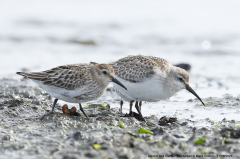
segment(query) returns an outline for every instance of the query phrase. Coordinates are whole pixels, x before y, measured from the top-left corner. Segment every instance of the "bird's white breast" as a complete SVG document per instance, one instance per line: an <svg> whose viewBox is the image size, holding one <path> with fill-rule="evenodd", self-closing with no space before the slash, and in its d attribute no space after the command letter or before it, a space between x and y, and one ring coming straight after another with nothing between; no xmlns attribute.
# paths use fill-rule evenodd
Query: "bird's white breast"
<svg viewBox="0 0 240 159"><path fill-rule="evenodd" d="M169 93L167 92L169 92L164 85L164 80L162 80L159 76L155 75L153 75L139 82L134 83L132 82L127 81L116 76L119 81L124 85L125 85L128 90L123 89L123 88L118 85L114 83L113 82L113 86L120 96L124 98L124 100L131 100L146 101L150 102L159 101L159 100L168 98L173 94Z"/></svg>

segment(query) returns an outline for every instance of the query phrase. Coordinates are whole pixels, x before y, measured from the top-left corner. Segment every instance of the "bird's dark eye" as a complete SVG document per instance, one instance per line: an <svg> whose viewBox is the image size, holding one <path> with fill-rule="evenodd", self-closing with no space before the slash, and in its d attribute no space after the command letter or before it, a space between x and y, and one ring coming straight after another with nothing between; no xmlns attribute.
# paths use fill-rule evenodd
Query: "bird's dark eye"
<svg viewBox="0 0 240 159"><path fill-rule="evenodd" d="M181 81L183 81L183 78L179 77L181 78L177 78Z"/></svg>
<svg viewBox="0 0 240 159"><path fill-rule="evenodd" d="M108 71L103 71L103 75L104 73L106 76L107 72Z"/></svg>

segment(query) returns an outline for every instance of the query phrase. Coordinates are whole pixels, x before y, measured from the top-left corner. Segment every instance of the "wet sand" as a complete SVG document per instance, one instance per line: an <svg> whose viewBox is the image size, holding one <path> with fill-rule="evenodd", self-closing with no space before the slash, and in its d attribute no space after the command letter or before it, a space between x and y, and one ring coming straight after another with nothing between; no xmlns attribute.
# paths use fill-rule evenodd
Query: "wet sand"
<svg viewBox="0 0 240 159"><path fill-rule="evenodd" d="M211 120L211 116L205 119L194 120L194 117L186 118L182 118L162 115L162 116L157 115L145 116L146 122L140 121L133 117L120 117L119 109L111 107L112 102L108 102L111 108L105 108L97 105L84 108L86 113L91 117L89 121L79 110L80 116L70 116L62 113L61 109L62 105L58 104L54 112L50 112L52 101L48 94L43 90L37 87L28 85L25 81L19 81L8 79L1 79L0 82L0 122L1 130L0 135L1 141L0 152L0 158L98 158L158 158L185 157L192 158L201 157L216 158L217 155L228 155L219 157L226 158L240 158L240 120L224 119L219 122ZM213 99L215 98L203 99L206 103L206 107L224 107L231 106L239 115L239 110L233 108L239 106L240 102L240 98L228 96L223 98ZM177 105L183 105L189 103L193 103L200 109L204 109L195 99L187 102L173 102ZM141 133L137 133L141 128L149 131ZM115 94L110 88L106 95ZM101 102L106 104L105 99Z"/></svg>

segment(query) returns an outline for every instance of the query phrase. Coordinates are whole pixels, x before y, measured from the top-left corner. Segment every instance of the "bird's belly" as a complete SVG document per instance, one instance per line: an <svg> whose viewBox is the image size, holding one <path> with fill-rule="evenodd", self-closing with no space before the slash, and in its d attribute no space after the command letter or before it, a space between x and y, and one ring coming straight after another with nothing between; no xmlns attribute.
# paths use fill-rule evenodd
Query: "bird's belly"
<svg viewBox="0 0 240 159"><path fill-rule="evenodd" d="M55 87L51 86L41 85L41 86L49 95L53 97L67 102L74 103L81 103L93 100L99 97L103 94L105 90L98 90L100 91L94 90L94 91L88 88L78 88L73 90L69 90L62 88Z"/></svg>
<svg viewBox="0 0 240 159"><path fill-rule="evenodd" d="M152 102L162 100L160 99L165 99L170 97L168 91L167 91L163 89L164 87L162 81L157 79L153 77L146 79L140 82L133 83L120 78L118 78L121 83L126 86L128 90L125 90L116 84L113 84L115 89L121 94L125 96L131 100L146 101Z"/></svg>

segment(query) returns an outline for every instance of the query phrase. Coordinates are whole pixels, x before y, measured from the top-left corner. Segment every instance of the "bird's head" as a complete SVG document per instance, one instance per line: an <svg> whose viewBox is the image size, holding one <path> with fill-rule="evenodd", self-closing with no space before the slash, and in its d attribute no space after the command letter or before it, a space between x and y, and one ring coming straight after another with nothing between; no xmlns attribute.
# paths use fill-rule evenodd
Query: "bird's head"
<svg viewBox="0 0 240 159"><path fill-rule="evenodd" d="M99 64L91 62L92 66L93 73L95 78L97 79L95 80L99 82L98 83L104 87L107 87L110 82L113 82L119 85L125 89L127 90L127 88L120 82L114 77L114 71L112 67L110 65L106 64Z"/></svg>
<svg viewBox="0 0 240 159"><path fill-rule="evenodd" d="M197 95L197 94L189 85L189 75L184 69L177 67L173 66L173 68L171 70L172 78L174 82L174 87L175 87L174 89L178 90L178 91L182 89L186 89L187 90L195 96L201 101L204 106L206 105L202 102L201 98Z"/></svg>

